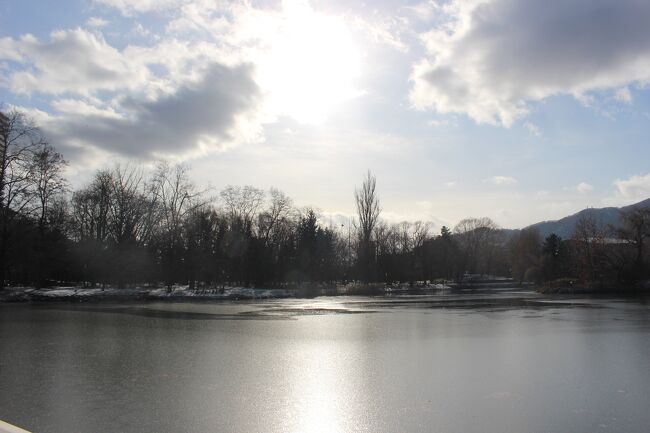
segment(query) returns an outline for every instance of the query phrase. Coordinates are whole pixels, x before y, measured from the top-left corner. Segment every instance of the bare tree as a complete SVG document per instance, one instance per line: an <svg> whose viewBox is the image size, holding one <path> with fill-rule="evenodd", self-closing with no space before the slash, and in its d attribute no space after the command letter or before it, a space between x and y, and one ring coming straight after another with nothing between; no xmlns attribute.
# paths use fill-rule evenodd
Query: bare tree
<svg viewBox="0 0 650 433"><path fill-rule="evenodd" d="M143 278L142 270L146 261L146 254L144 247L149 245L160 218L159 208L152 185L146 182L142 170L129 166L124 167L118 166L112 172L112 197L109 210L109 227L110 239L113 243L117 254L117 266L115 270L119 287L123 287L126 281L134 282L134 278Z"/></svg>
<svg viewBox="0 0 650 433"><path fill-rule="evenodd" d="M42 286L46 281L45 275L48 262L52 259L54 252L47 246L46 236L50 219L50 207L57 196L61 196L66 191L67 183L63 176L63 170L66 163L61 154L55 151L53 147L45 143L34 152L32 157L31 168L33 186L37 204L34 209L38 222L38 243L35 255L37 266L37 285Z"/></svg>
<svg viewBox="0 0 650 433"><path fill-rule="evenodd" d="M411 238L412 238L411 243L414 249L422 247L427 240L431 237L431 230L433 226L432 222L426 221L424 222L419 220L413 223L412 227Z"/></svg>
<svg viewBox="0 0 650 433"><path fill-rule="evenodd" d="M399 224L392 224L389 228L387 235L388 247L389 253L394 255L401 252L402 242L402 238Z"/></svg>
<svg viewBox="0 0 650 433"><path fill-rule="evenodd" d="M574 231L573 238L578 256L581 276L584 279L590 281L602 280L604 268L604 252L607 232L605 227L599 222L594 219L592 215L587 214L581 217L576 224Z"/></svg>
<svg viewBox="0 0 650 433"><path fill-rule="evenodd" d="M377 255L385 255L390 254L390 242L391 228L385 221L381 220L376 224L374 231L374 235L376 250Z"/></svg>
<svg viewBox="0 0 650 433"><path fill-rule="evenodd" d="M184 219L185 263L185 270L189 285L190 290L195 290L197 281L207 282L214 281L222 270L215 255L215 248L218 241L218 235L219 217L215 210L210 206L206 204L201 204L191 207Z"/></svg>
<svg viewBox="0 0 650 433"><path fill-rule="evenodd" d="M268 209L264 212L260 214L258 225L260 229L260 233L266 246L268 246L276 229L282 220L288 218L293 208L293 203L290 197L281 191L275 188L271 188L269 192L270 201Z"/></svg>
<svg viewBox="0 0 650 433"><path fill-rule="evenodd" d="M515 234L511 239L509 244L510 254L510 260L512 276L521 283L525 280L538 280L541 276L541 265L542 241L538 229L534 227L530 228L526 228Z"/></svg>
<svg viewBox="0 0 650 433"><path fill-rule="evenodd" d="M498 226L489 217L482 217L480 218L467 218L460 221L454 229L454 233L459 242L461 250L463 262L462 267L466 271L471 273L482 272L490 272L491 251L494 247L495 237ZM483 259L483 266L481 266L481 259Z"/></svg>
<svg viewBox="0 0 650 433"><path fill-rule="evenodd" d="M646 208L634 207L622 213L622 217L623 227L619 230L618 235L629 243L635 247L635 265L637 272L643 270L644 266L644 260L647 240L650 239L650 209Z"/></svg>
<svg viewBox="0 0 650 433"><path fill-rule="evenodd" d="M74 224L74 228L73 232L77 241L84 241L105 242L109 234L109 213L113 189L113 175L107 170L100 170L95 175L90 185L82 189L75 191L72 197L72 215Z"/></svg>
<svg viewBox="0 0 650 433"><path fill-rule="evenodd" d="M45 144L33 154L33 166L32 170L36 189L36 194L39 204L38 215L39 227L42 232L45 225L51 203L56 196L65 192L68 184L63 176L63 171L67 163L61 154L55 151L53 147L48 144Z"/></svg>
<svg viewBox="0 0 650 433"><path fill-rule="evenodd" d="M189 170L187 166L182 164L172 165L162 161L158 165L153 177L152 190L155 201L159 208L161 213L161 225L164 232L171 237L170 242L178 241L180 237L182 223L185 217L190 211L199 206L206 204L209 200L204 198L205 191L198 191L189 177Z"/></svg>
<svg viewBox="0 0 650 433"><path fill-rule="evenodd" d="M72 232L82 255L83 273L87 281L107 283L116 280L121 287L128 281L132 282L136 278L146 278L145 271L153 271L148 249L160 227L163 214L156 183L147 179L143 170L137 167L119 165L110 170L101 170L97 172L89 185L75 192L72 197Z"/></svg>
<svg viewBox="0 0 650 433"><path fill-rule="evenodd" d="M0 112L0 249L0 289L4 288L6 277L6 262L10 239L10 233L9 226L15 218L31 211L35 195L34 193L33 154L43 147L45 141L39 129L19 111L14 110L5 114Z"/></svg>
<svg viewBox="0 0 650 433"><path fill-rule="evenodd" d="M363 242L370 243L372 232L378 220L381 210L376 192L376 178L369 170L363 181L361 189L355 189L355 199L360 228L361 236Z"/></svg>
<svg viewBox="0 0 650 433"><path fill-rule="evenodd" d="M381 210L379 203L379 199L376 192L376 178L369 170L364 178L361 189L356 189L354 194L359 222L360 248L359 255L362 276L367 282L371 277L371 271L373 259L372 236L373 231L378 221Z"/></svg>
<svg viewBox="0 0 650 433"><path fill-rule="evenodd" d="M398 236L400 248L402 254L409 254L412 250L412 236L411 238L412 223L408 221L403 221L396 225L396 230L399 235Z"/></svg>
<svg viewBox="0 0 650 433"><path fill-rule="evenodd" d="M252 224L255 215L264 202L264 191L249 185L245 186L235 186L229 185L220 194L226 208L232 219L240 219L246 224Z"/></svg>
<svg viewBox="0 0 650 433"><path fill-rule="evenodd" d="M183 252L183 231L185 222L190 214L197 208L206 204L208 200L204 199L204 191L198 191L190 179L188 166L181 164L171 165L165 162L160 162L157 167L153 177L152 186L152 191L157 210L159 211L158 240L163 262L163 271L166 277L167 283L171 285L181 271L175 267L180 263Z"/></svg>

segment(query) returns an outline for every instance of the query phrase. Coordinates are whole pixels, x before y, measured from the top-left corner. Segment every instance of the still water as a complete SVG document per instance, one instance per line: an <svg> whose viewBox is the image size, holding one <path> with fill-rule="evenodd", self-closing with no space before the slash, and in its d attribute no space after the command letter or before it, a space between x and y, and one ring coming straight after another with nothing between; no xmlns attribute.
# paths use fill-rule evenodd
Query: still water
<svg viewBox="0 0 650 433"><path fill-rule="evenodd" d="M236 303L184 303L0 305L0 418L35 432L456 432L460 433L483 432L648 432L650 428L650 303L608 299L542 298L532 294L503 292L497 295L478 295L399 298L327 298Z"/></svg>

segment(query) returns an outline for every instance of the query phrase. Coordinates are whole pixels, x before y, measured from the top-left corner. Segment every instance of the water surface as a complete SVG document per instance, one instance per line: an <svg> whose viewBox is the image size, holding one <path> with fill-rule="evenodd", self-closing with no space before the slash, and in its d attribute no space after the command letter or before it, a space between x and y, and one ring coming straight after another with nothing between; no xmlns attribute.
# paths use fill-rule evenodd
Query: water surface
<svg viewBox="0 0 650 433"><path fill-rule="evenodd" d="M454 432L647 432L650 424L650 305L639 301L542 297L525 293L500 292L495 295L477 295L385 298L328 298L230 303L179 303L0 305L0 418L35 432Z"/></svg>

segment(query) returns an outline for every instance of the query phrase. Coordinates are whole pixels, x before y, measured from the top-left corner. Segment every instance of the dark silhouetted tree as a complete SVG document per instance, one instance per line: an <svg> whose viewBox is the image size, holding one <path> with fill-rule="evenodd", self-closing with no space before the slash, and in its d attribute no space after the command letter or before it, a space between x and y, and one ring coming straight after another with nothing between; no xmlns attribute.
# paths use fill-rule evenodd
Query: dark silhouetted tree
<svg viewBox="0 0 650 433"><path fill-rule="evenodd" d="M373 231L378 221L381 210L376 190L376 178L369 170L363 180L361 188L355 190L355 200L359 224L359 249L358 258L361 278L369 282L373 277L375 256L372 244L372 237Z"/></svg>

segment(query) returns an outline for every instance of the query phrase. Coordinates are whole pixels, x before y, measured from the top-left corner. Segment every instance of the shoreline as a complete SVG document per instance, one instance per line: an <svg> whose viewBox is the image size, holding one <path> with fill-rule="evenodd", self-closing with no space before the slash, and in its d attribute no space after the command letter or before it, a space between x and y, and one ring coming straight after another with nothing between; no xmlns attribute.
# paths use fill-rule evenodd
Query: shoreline
<svg viewBox="0 0 650 433"><path fill-rule="evenodd" d="M197 302L248 301L282 299L311 299L322 296L349 297L357 296L380 297L410 296L444 294L470 295L475 294L494 295L511 291L526 291L544 296L571 295L601 296L627 298L641 298L650 297L650 291L646 286L628 287L573 285L536 285L526 284L522 285L504 284L499 287L493 283L485 284L432 284L412 286L405 284L394 286L376 283L367 285L355 284L347 286L294 286L282 288L227 286L216 288L190 290L187 286L174 286L170 289L157 287L153 288L145 287L123 288L110 287L102 288L87 288L71 286L46 288L20 287L8 287L0 291L0 304L27 303L116 303L139 302Z"/></svg>
<svg viewBox="0 0 650 433"><path fill-rule="evenodd" d="M629 297L645 297L650 296L650 287L647 281L633 285L626 285L624 286L613 283L568 283L563 281L558 283L549 283L542 285L538 285L534 286L536 292L545 295L599 295Z"/></svg>
<svg viewBox="0 0 650 433"><path fill-rule="evenodd" d="M319 285L299 285L282 288L227 286L216 288L197 289L191 290L186 286L174 286L170 289L163 287L150 288L146 287L124 288L109 287L105 288L87 288L71 286L46 288L22 287L7 287L0 292L0 304L7 303L50 302L117 302L150 301L237 301L292 298L301 299L308 299L320 296L389 296L397 294L408 294L429 293L452 290L451 286L443 284L433 284L422 286L411 287L407 285L391 286L384 284L376 284L360 285L355 284L347 286Z"/></svg>
<svg viewBox="0 0 650 433"><path fill-rule="evenodd" d="M256 289L240 287L229 287L221 289L199 290L190 290L186 288L174 287L170 290L166 288L127 288L119 289L114 287L100 288L60 287L39 289L31 287L10 287L0 291L0 304L4 303L79 302L106 302L163 301L204 300L219 301L269 299L278 299L294 297L293 293L285 289Z"/></svg>

